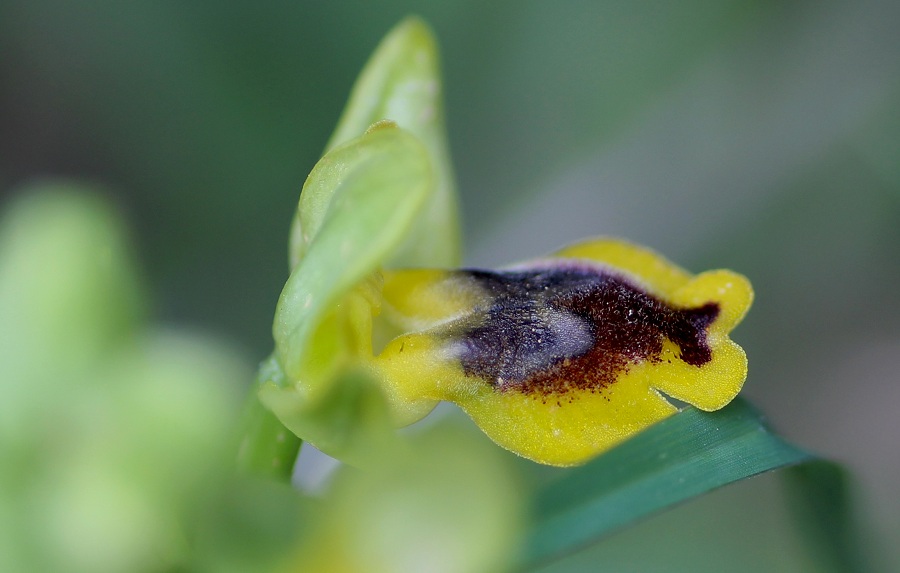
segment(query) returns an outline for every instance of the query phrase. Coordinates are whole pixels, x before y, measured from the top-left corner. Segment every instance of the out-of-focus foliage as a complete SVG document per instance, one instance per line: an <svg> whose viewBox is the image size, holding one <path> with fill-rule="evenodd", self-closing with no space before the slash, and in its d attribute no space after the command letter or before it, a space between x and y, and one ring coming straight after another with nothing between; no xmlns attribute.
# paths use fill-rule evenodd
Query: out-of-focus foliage
<svg viewBox="0 0 900 573"><path fill-rule="evenodd" d="M171 563L186 563L193 559L193 537L211 522L206 512L222 501L231 480L227 471L236 398L249 369L219 343L194 335L144 324L143 298L118 220L103 201L72 185L52 184L22 191L24 196L4 214L0 240L0 383L0 547L0 569L7 571L156 571ZM227 541L235 550L257 551L252 545L263 539L262 530L247 539L229 532ZM228 521L235 525L257 510L248 501L248 507L237 506ZM277 510L269 523L281 527ZM200 513L194 521L185 517L193 511ZM253 560L268 559L258 552Z"/></svg>
<svg viewBox="0 0 900 573"><path fill-rule="evenodd" d="M507 462L499 458L497 449L476 435L451 425L430 430L406 445L413 449L399 452L383 449L381 463L374 465L370 462L365 474L350 472L339 475L332 485L327 510L315 528L300 546L289 571L383 573L430 571L438 573L476 573L506 570L519 543L524 524L523 499L525 493L514 478Z"/></svg>

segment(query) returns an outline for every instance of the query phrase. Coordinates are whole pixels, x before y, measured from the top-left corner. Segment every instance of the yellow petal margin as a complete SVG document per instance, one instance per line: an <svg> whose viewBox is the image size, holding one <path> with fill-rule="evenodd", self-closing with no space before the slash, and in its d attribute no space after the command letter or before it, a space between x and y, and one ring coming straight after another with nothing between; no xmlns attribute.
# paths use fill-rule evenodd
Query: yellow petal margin
<svg viewBox="0 0 900 573"><path fill-rule="evenodd" d="M724 269L692 275L651 251L616 239L594 239L567 247L549 257L497 271L457 270L414 270L385 272L383 316L406 333L391 340L374 360L373 367L387 393L397 424L412 423L437 400L455 401L497 444L536 462L562 466L579 464L678 410L662 394L711 412L724 406L738 394L748 374L745 352L727 336L746 314L754 295L747 278Z"/></svg>

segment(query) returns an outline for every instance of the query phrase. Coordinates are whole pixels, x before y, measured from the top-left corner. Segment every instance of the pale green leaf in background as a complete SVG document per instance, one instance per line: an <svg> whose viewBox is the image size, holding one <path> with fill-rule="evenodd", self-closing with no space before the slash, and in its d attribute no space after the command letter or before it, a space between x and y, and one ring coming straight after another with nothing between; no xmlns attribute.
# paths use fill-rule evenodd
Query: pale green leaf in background
<svg viewBox="0 0 900 573"><path fill-rule="evenodd" d="M171 327L149 326L143 319L144 300L123 228L113 209L89 188L66 183L49 183L22 190L0 222L0 461L0 571L137 572L183 569L188 562L205 571L224 554L250 556L256 570L263 570L293 536L297 521L294 491L262 492L233 481L230 442L241 382L250 376L250 369L231 348L213 339ZM196 552L194 542L209 532L210 503L246 496L228 515L220 515L219 552ZM265 521L253 530L235 533L236 524ZM278 503L263 503L262 495Z"/></svg>
<svg viewBox="0 0 900 573"><path fill-rule="evenodd" d="M303 542L293 570L323 573L388 573L411 572L454 573L482 573L505 570L509 556L521 539L524 500L521 486L502 452L477 434L452 423L446 423L411 436L404 449L382 452L381 462L360 471L344 466L330 486L326 500L327 508Z"/></svg>

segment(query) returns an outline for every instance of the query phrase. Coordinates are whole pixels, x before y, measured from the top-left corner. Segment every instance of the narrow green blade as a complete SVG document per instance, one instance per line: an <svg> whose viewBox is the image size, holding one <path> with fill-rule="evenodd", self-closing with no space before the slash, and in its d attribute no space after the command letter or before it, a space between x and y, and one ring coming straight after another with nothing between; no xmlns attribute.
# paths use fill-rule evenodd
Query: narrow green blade
<svg viewBox="0 0 900 573"><path fill-rule="evenodd" d="M788 494L787 500L815 564L816 571L840 573L860 573L872 570L872 565L863 550L863 545L853 510L852 495L852 481L846 470L838 464L823 460L814 460L790 469L784 476Z"/></svg>
<svg viewBox="0 0 900 573"><path fill-rule="evenodd" d="M525 541L520 567L526 569L579 549L645 516L729 483L773 469L814 459L810 454L786 442L770 431L761 417L751 406L739 398L720 411L709 413L690 408L658 424L584 466L565 471L565 475L537 492L534 507L535 524Z"/></svg>

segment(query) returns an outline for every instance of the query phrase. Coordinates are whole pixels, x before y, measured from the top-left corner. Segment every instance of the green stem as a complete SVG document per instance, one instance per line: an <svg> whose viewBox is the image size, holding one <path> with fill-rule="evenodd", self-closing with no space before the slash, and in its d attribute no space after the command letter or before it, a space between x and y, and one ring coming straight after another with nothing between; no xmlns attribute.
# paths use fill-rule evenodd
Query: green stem
<svg viewBox="0 0 900 573"><path fill-rule="evenodd" d="M254 385L249 394L245 408L243 425L238 448L237 465L239 471L246 474L255 475L290 483L293 469L302 441L282 424L273 413L264 406L257 398Z"/></svg>

